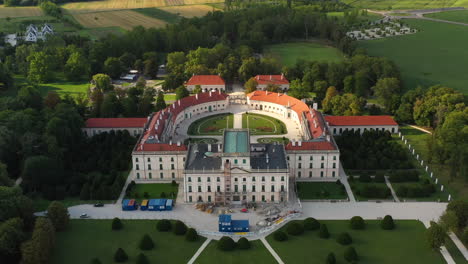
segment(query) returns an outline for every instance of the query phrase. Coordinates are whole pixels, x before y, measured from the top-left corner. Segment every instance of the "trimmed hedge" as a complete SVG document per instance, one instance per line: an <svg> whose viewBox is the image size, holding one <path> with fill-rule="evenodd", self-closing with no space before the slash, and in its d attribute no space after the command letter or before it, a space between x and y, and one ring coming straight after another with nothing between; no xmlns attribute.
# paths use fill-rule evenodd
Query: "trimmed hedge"
<svg viewBox="0 0 468 264"><path fill-rule="evenodd" d="M230 237L224 236L218 241L217 246L217 247L219 250L226 251L231 251L235 249L236 245L236 244L232 238Z"/></svg>
<svg viewBox="0 0 468 264"><path fill-rule="evenodd" d="M136 264L148 264L150 263L147 257L142 253L140 253L137 257L137 259Z"/></svg>
<svg viewBox="0 0 468 264"><path fill-rule="evenodd" d="M193 228L189 228L186 233L185 237L187 241L191 241L192 242L197 240L198 239L198 235L197 231Z"/></svg>
<svg viewBox="0 0 468 264"><path fill-rule="evenodd" d="M174 229L174 234L179 235L185 235L187 231L187 227L182 221L178 220L175 222Z"/></svg>
<svg viewBox="0 0 468 264"><path fill-rule="evenodd" d="M319 221L314 218L308 217L310 218L306 218L303 222L303 225L305 230L316 230L320 228L320 224Z"/></svg>
<svg viewBox="0 0 468 264"><path fill-rule="evenodd" d="M365 223L363 218L359 216L355 216L350 219L350 225L351 229L358 230L366 229L365 228Z"/></svg>
<svg viewBox="0 0 468 264"><path fill-rule="evenodd" d="M325 263L328 264L336 264L336 258L334 253L329 253L328 255Z"/></svg>
<svg viewBox="0 0 468 264"><path fill-rule="evenodd" d="M249 249L251 248L251 244L250 243L245 237L242 237L238 240L237 244L237 248L242 249Z"/></svg>
<svg viewBox="0 0 468 264"><path fill-rule="evenodd" d="M381 222L381 228L385 230L392 230L396 227L395 226L393 219L390 215L386 215Z"/></svg>
<svg viewBox="0 0 468 264"><path fill-rule="evenodd" d="M327 224L321 224L320 227L319 233L319 237L324 239L328 239L330 236L328 229L326 225Z"/></svg>
<svg viewBox="0 0 468 264"><path fill-rule="evenodd" d="M171 223L170 221L166 219L162 219L157 222L157 226L156 226L158 231L162 232L166 232L170 230L171 228Z"/></svg>
<svg viewBox="0 0 468 264"><path fill-rule="evenodd" d="M419 172L416 170L411 170L407 171L403 170L404 171L393 171L390 175L389 180L394 183L405 182L418 182L419 180Z"/></svg>
<svg viewBox="0 0 468 264"><path fill-rule="evenodd" d="M356 251L354 247L350 246L351 247L348 247L344 253L344 258L349 262L354 262L359 260L359 258Z"/></svg>
<svg viewBox="0 0 468 264"><path fill-rule="evenodd" d="M436 192L436 186L433 184L421 184L418 186L398 186L396 189L396 194L401 197L415 198L424 197L428 197L432 195L432 194Z"/></svg>
<svg viewBox="0 0 468 264"><path fill-rule="evenodd" d="M274 231L273 237L275 240L280 242L288 240L288 235L284 232L279 230L275 232Z"/></svg>
<svg viewBox="0 0 468 264"><path fill-rule="evenodd" d="M139 244L139 248L142 250L150 250L154 248L154 243L150 236L147 234L145 234L142 238Z"/></svg>
<svg viewBox="0 0 468 264"><path fill-rule="evenodd" d="M342 245L348 245L352 243L352 239L350 235L346 232L342 232L344 233L340 233L337 238L337 242Z"/></svg>
<svg viewBox="0 0 468 264"><path fill-rule="evenodd" d="M128 260L128 256L125 251L121 248L118 248L114 255L114 261L119 263L124 262L126 262Z"/></svg>
<svg viewBox="0 0 468 264"><path fill-rule="evenodd" d="M359 191L358 189L357 194L363 197L368 198L378 198L383 199L388 197L392 194L391 193L390 189L385 185L386 186L380 186L371 184L363 186Z"/></svg>
<svg viewBox="0 0 468 264"><path fill-rule="evenodd" d="M287 233L291 235L297 236L302 234L304 232L304 228L302 224L298 222L295 221L288 224L287 229Z"/></svg>
<svg viewBox="0 0 468 264"><path fill-rule="evenodd" d="M120 219L116 217L114 219L113 217L112 226L112 230L121 230L123 227L123 225Z"/></svg>

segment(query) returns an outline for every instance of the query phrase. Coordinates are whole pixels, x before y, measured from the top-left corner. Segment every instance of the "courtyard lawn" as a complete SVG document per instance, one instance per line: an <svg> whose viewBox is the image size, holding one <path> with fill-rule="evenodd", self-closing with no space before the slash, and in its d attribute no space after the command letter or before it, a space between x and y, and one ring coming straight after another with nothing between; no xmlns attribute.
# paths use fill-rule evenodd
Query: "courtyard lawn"
<svg viewBox="0 0 468 264"><path fill-rule="evenodd" d="M341 183L339 185L335 182L297 182L297 186L298 194L299 198L303 200L322 199L337 199L344 200L348 198L346 191Z"/></svg>
<svg viewBox="0 0 468 264"><path fill-rule="evenodd" d="M131 198L139 200L148 199L166 198L170 198L174 199L177 197L178 189L178 184L174 185L171 183L149 183L147 184L136 184L132 189L128 195L126 195L126 198ZM144 197L145 192L148 193L148 198ZM165 193L165 197L160 197L163 192ZM174 193L174 195L171 194Z"/></svg>
<svg viewBox="0 0 468 264"><path fill-rule="evenodd" d="M226 113L224 114L216 114L206 117L197 120L190 125L188 129L188 135L222 135L225 128L233 128L233 113Z"/></svg>
<svg viewBox="0 0 468 264"><path fill-rule="evenodd" d="M61 96L63 96L67 94L72 96L75 97L81 95L87 96L86 95L89 87L89 83L87 82L67 82L63 81L65 82L60 82L48 83L39 85L39 89L40 93L44 96L50 91L54 91L56 92Z"/></svg>
<svg viewBox="0 0 468 264"><path fill-rule="evenodd" d="M423 16L433 18L451 21L464 23L468 23L468 10L458 10L454 11L450 11L435 13L427 14Z"/></svg>
<svg viewBox="0 0 468 264"><path fill-rule="evenodd" d="M283 122L275 118L269 116L257 114L247 113L242 114L242 128L249 128L251 135L274 135L287 134L287 128Z"/></svg>
<svg viewBox="0 0 468 264"><path fill-rule="evenodd" d="M274 142L281 144L287 144L289 143L289 139L284 137L271 137L267 138L260 138L257 140L259 144L260 143L276 143Z"/></svg>
<svg viewBox="0 0 468 264"><path fill-rule="evenodd" d="M411 221L401 220L396 221L396 228L390 231L382 230L380 226L380 221L372 221L366 220L366 230L355 230L349 229L349 220L329 221L319 221L326 224L331 235L330 239L323 239L318 237L318 231L307 231L300 236L289 236L288 240L284 242L278 242L274 240L272 235L268 236L267 240L285 263L292 263L296 264L307 263L324 263L327 256L330 252L334 253L339 264L349 263L344 260L343 254L347 246L342 246L336 242L337 235L342 232L348 232L352 238L353 242L351 245L355 248L359 257L359 264L393 264L397 263L402 264L412 264L416 263L433 264L439 264L446 263L439 252L431 250L428 246L424 235L425 227L421 222L412 220Z"/></svg>
<svg viewBox="0 0 468 264"><path fill-rule="evenodd" d="M164 94L164 100L167 102L165 103L169 102L173 102L176 101L176 95L174 94Z"/></svg>
<svg viewBox="0 0 468 264"><path fill-rule="evenodd" d="M441 84L456 89L468 95L468 76L465 69L468 52L468 27L464 26L424 20L412 19L404 19L403 23L409 24L410 27L419 30L416 34L358 42L358 46L366 49L370 55L387 57L394 61L400 69L404 85L406 90L415 89L418 85L427 86Z"/></svg>
<svg viewBox="0 0 468 264"><path fill-rule="evenodd" d="M247 250L234 249L233 251L222 251L217 249L217 241L211 241L201 254L195 261L196 264L215 264L219 263L228 264L262 264L277 263L273 257L265 247L260 240L255 240L250 242L251 244L251 248Z"/></svg>
<svg viewBox="0 0 468 264"><path fill-rule="evenodd" d="M177 236L171 232L160 232L156 231L156 225L157 221L151 220L122 220L123 225L123 229L118 231L111 231L111 224L112 220L71 220L69 228L65 231L57 233L56 240L56 247L54 248L51 264L77 264L90 263L91 259L95 258L99 258L102 263L114 263L113 256L118 248L123 248L129 257L128 263L135 263L137 255L143 251L137 247L144 234L150 235L155 244L155 248L151 250L143 252L151 261L151 263L187 263L206 238L200 237L196 242L187 242L184 236Z"/></svg>
<svg viewBox="0 0 468 264"><path fill-rule="evenodd" d="M279 59L283 65L287 66L291 66L295 65L296 61L300 59L310 61L315 61L338 62L344 60L344 55L337 49L333 47L324 44L311 42L298 42L296 43L286 43L270 45L265 48L265 54L270 55L274 57Z"/></svg>

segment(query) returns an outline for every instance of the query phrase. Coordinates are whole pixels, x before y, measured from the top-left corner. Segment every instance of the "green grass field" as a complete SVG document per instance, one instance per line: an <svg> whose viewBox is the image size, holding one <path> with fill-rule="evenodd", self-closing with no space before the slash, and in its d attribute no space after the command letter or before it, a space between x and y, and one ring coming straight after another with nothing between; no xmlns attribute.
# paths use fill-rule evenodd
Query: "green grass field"
<svg viewBox="0 0 468 264"><path fill-rule="evenodd" d="M286 43L270 45L265 47L264 54L272 56L279 59L282 64L288 66L293 66L299 58L300 59L310 61L318 61L337 62L342 61L344 57L342 53L337 49L333 47L324 45L319 43L305 42L298 42L296 43Z"/></svg>
<svg viewBox="0 0 468 264"><path fill-rule="evenodd" d="M363 8L382 10L386 10L411 9L430 9L435 8L458 7L468 7L468 0L444 0L446 1L438 0L397 0L399 1L391 0L343 0L341 1L354 7Z"/></svg>
<svg viewBox="0 0 468 264"><path fill-rule="evenodd" d="M216 264L220 263L227 264L265 264L276 263L273 257L268 251L260 240L256 240L254 241L250 241L251 245L251 248L247 250L236 249L232 251L223 251L216 249L217 241L211 241L195 262L197 264Z"/></svg>
<svg viewBox="0 0 468 264"><path fill-rule="evenodd" d="M133 188L131 192L124 198L133 198L138 200L149 199L166 198L170 198L174 199L177 197L178 189L178 185L173 186L171 183L154 183L156 184L150 183L152 184L136 184ZM144 198L144 192L148 193L148 198ZM164 191L166 197L161 197L161 195ZM174 196L171 194L174 193Z"/></svg>
<svg viewBox="0 0 468 264"><path fill-rule="evenodd" d="M81 94L86 95L88 90L89 84L88 82L64 82L66 81L62 82L48 83L39 85L39 91L40 91L42 95L46 95L50 91L54 91L63 96L63 95L68 94L73 96L77 96Z"/></svg>
<svg viewBox="0 0 468 264"><path fill-rule="evenodd" d="M164 99L167 103L169 101L171 102L176 101L176 95L174 94L164 94Z"/></svg>
<svg viewBox="0 0 468 264"><path fill-rule="evenodd" d="M287 129L284 123L277 119L269 116L257 114L248 113L248 114L244 113L242 116L242 128L249 128L251 135L274 135L287 134Z"/></svg>
<svg viewBox="0 0 468 264"><path fill-rule="evenodd" d="M233 128L233 114L217 114L213 115L197 120L190 125L188 129L188 135L222 135L224 129L229 128Z"/></svg>
<svg viewBox="0 0 468 264"><path fill-rule="evenodd" d="M343 187L335 182L297 182L298 195L300 199L306 200L319 199L347 199L347 194Z"/></svg>
<svg viewBox="0 0 468 264"><path fill-rule="evenodd" d="M464 26L428 21L412 19L405 19L404 22L419 30L419 33L408 35L403 36L358 42L359 46L367 49L370 55L387 57L393 60L397 64L401 71L405 89L413 89L420 85L427 86L440 84L457 89L465 94L468 94L468 74L466 74L466 59L468 56L468 27Z"/></svg>
<svg viewBox="0 0 468 264"><path fill-rule="evenodd" d="M326 224L331 235L330 239L322 239L318 237L318 231L306 231L302 236L289 236L289 240L282 242L275 241L271 235L266 238L285 263L292 263L296 264L307 263L325 263L326 256L332 251L337 259L337 263L341 264L348 263L344 259L343 254L346 248L336 242L337 235L341 232L348 232L353 240L352 246L354 246L360 259L358 264L413 264L417 263L432 264L441 264L445 262L440 253L429 248L426 241L424 233L425 227L421 222L415 221L396 221L396 230L388 231L380 229L380 221L366 221L367 225L365 230L351 230L349 227L349 221L319 221Z"/></svg>
<svg viewBox="0 0 468 264"><path fill-rule="evenodd" d="M464 23L468 23L468 10L458 10L454 11L450 11L435 13L434 13L423 15L427 17L439 19L451 21Z"/></svg>
<svg viewBox="0 0 468 264"><path fill-rule="evenodd" d="M144 234L149 234L155 243L155 249L143 252L151 261L151 263L187 263L206 238L200 238L194 242L187 242L184 236L177 236L170 232L160 232L156 231L156 221L152 220L122 220L124 229L117 231L111 231L111 224L112 220L71 220L71 226L65 231L57 233L56 243L56 247L53 252L51 264L81 264L90 263L91 259L98 257L102 263L114 263L113 256L118 247L123 248L129 257L128 263L135 263L137 255L142 252L137 246Z"/></svg>
<svg viewBox="0 0 468 264"><path fill-rule="evenodd" d="M134 9L134 11L138 12L147 16L159 19L164 21L168 23L177 23L182 17L178 15L169 12L156 8L142 8L140 9Z"/></svg>

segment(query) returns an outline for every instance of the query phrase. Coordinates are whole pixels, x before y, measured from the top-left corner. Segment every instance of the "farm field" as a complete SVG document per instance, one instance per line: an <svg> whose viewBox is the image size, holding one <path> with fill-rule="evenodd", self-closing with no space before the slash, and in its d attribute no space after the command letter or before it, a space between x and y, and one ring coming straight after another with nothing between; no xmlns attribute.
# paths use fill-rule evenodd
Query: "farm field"
<svg viewBox="0 0 468 264"><path fill-rule="evenodd" d="M181 18L181 16L162 10L158 8L143 8L139 9L135 9L133 10L146 16L158 19L164 21L168 23L177 23Z"/></svg>
<svg viewBox="0 0 468 264"><path fill-rule="evenodd" d="M257 114L247 113L243 113L242 116L242 128L249 128L251 135L272 135L287 134L287 128L283 122L275 118L269 116Z"/></svg>
<svg viewBox="0 0 468 264"><path fill-rule="evenodd" d="M343 0L343 2L357 8L364 8L381 10L385 10L412 9L431 9L436 8L459 7L468 7L468 0L448 0L444 1L438 0L397 0L399 1L391 0Z"/></svg>
<svg viewBox="0 0 468 264"><path fill-rule="evenodd" d="M42 10L38 7L5 7L2 5L0 5L0 18L4 18L11 17L9 18L20 17L27 17L42 16L43 14Z"/></svg>
<svg viewBox="0 0 468 264"><path fill-rule="evenodd" d="M217 10L217 9L212 6L204 5L188 5L184 6L179 6L161 7L160 9L164 11L184 17L188 18L197 17L203 16L212 11Z"/></svg>
<svg viewBox="0 0 468 264"><path fill-rule="evenodd" d="M51 264L77 264L90 263L91 259L98 257L102 263L114 263L113 256L118 247L123 248L129 257L128 263L135 263L137 255L142 252L137 246L144 234L149 234L155 244L155 248L143 253L151 260L157 260L157 263L187 263L206 238L200 237L196 242L190 242L186 241L184 236L177 236L171 232L160 232L156 231L156 225L157 221L151 220L122 220L123 225L123 229L118 231L111 231L111 224L112 220L71 220L69 228L65 231L56 233L56 246L53 252Z"/></svg>
<svg viewBox="0 0 468 264"><path fill-rule="evenodd" d="M465 94L468 94L468 86L466 86L468 79L465 69L466 62L465 58L468 57L468 27L464 26L437 22L413 19L405 19L402 21L419 30L416 34L407 35L403 36L358 42L358 45L366 49L370 55L377 56L384 56L390 58L397 64L401 71L404 84L406 90L415 89L418 85L429 86L440 84L457 89Z"/></svg>
<svg viewBox="0 0 468 264"><path fill-rule="evenodd" d="M459 10L455 11L449 11L437 13L427 14L423 16L433 18L451 21L464 23L468 23L468 10Z"/></svg>
<svg viewBox="0 0 468 264"><path fill-rule="evenodd" d="M33 17L21 17L6 19L8 18L0 18L0 31L8 33L24 32L29 24L34 24L38 26L38 27L42 27L44 23L47 23L53 27L55 32L63 33L68 32L75 32L76 28L71 25L67 23L63 23L63 22L53 17L49 16L35 16Z"/></svg>
<svg viewBox="0 0 468 264"><path fill-rule="evenodd" d="M331 235L330 239L323 239L318 237L318 231L307 231L303 234L299 236L289 236L288 241L280 242L274 240L272 235L268 236L267 240L285 263L323 263L330 251L334 253L339 264L349 263L344 260L343 254L347 246L342 246L336 242L337 235L342 232L348 232L353 240L352 246L356 249L359 259L359 264L392 264L396 263L403 264L423 263L428 264L441 264L445 262L441 254L437 251L431 250L428 246L425 237L425 227L420 221L413 221L401 220L395 221L397 227L392 231L382 230L380 226L380 221L372 221L366 220L366 229L362 230L354 230L350 229L348 220L340 221L329 220L320 222L326 224Z"/></svg>
<svg viewBox="0 0 468 264"><path fill-rule="evenodd" d="M177 197L178 189L178 184L174 185L170 183L154 183L156 184L150 183L152 184L136 184L131 191L125 198L132 198L141 200L144 199L170 198L174 199ZM144 197L145 192L148 194L148 198ZM165 197L161 197L161 193L165 193ZM172 197L171 193L174 193L174 196ZM158 174L154 177L159 176Z"/></svg>
<svg viewBox="0 0 468 264"><path fill-rule="evenodd" d="M304 200L319 199L347 199L348 197L344 188L341 184L337 184L336 182L297 182L297 186L298 194L299 198Z"/></svg>
<svg viewBox="0 0 468 264"><path fill-rule="evenodd" d="M282 64L288 66L293 66L296 62L299 59L311 61L319 61L338 62L344 59L343 55L338 49L318 43L296 42L298 43L286 43L270 45L265 47L264 54L272 56L279 59Z"/></svg>
<svg viewBox="0 0 468 264"><path fill-rule="evenodd" d="M236 249L232 251L222 251L217 249L217 241L211 241L208 245L196 260L195 263L198 264L215 264L219 263L232 264L236 264L240 263L245 264L263 264L276 263L273 257L268 251L260 240L250 241L251 248L246 250Z"/></svg>
<svg viewBox="0 0 468 264"><path fill-rule="evenodd" d="M142 26L147 28L154 27L158 28L163 27L167 24L165 21L149 17L138 12L133 11L129 10L123 10L119 11L115 11L101 12L89 13L73 14L73 17L82 25L87 28L117 27L120 27L127 30L130 30L137 26Z"/></svg>
<svg viewBox="0 0 468 264"><path fill-rule="evenodd" d="M192 123L191 124L188 129L188 135L222 135L224 129L229 128L233 128L233 114L217 114L213 115L199 119Z"/></svg>

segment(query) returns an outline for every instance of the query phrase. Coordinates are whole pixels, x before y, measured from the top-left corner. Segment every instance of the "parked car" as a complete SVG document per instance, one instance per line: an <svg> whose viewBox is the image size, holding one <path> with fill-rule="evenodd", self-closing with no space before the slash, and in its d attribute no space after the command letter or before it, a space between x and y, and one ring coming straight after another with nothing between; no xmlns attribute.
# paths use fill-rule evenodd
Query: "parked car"
<svg viewBox="0 0 468 264"><path fill-rule="evenodd" d="M104 204L102 203L98 203L94 204L94 207L104 207Z"/></svg>
<svg viewBox="0 0 468 264"><path fill-rule="evenodd" d="M84 213L80 215L80 218L85 219L85 218L89 218L90 216Z"/></svg>

